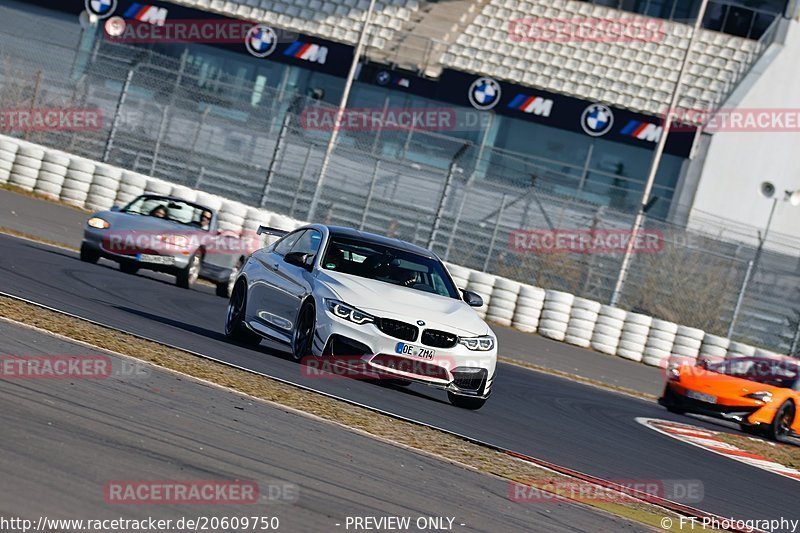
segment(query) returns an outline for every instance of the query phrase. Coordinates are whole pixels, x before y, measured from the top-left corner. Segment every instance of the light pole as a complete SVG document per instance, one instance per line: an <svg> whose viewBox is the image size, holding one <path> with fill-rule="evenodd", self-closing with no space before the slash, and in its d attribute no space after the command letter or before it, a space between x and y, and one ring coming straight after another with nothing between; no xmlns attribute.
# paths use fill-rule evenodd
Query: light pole
<svg viewBox="0 0 800 533"><path fill-rule="evenodd" d="M615 306L619 300L628 272L634 245L650 200L650 196L671 126L670 116L678 104L685 74L688 66L691 52L698 37L707 8L708 0L702 0L683 59L677 80L674 86L669 106L665 113L663 130L654 152L640 205L631 230L631 234L623 258L618 277L611 298L610 305Z"/></svg>
<svg viewBox="0 0 800 533"><path fill-rule="evenodd" d="M727 337L731 338L733 334L734 328L739 315L746 291L751 280L757 271L758 266L762 253L765 242L772 224L774 214L780 197L773 197L775 193L775 188L773 184L769 182L763 182L760 187L760 192L765 198L773 200L766 226L763 233L759 232L759 240L755 255L753 260L749 262L748 266L733 313L729 327ZM800 188L794 191L788 190L784 191L784 195L782 201L788 201L792 206L796 206L800 205Z"/></svg>
<svg viewBox="0 0 800 533"><path fill-rule="evenodd" d="M321 166L319 178L317 184L309 209L308 220L313 221L319 200L320 200L324 182L336 142L342 117L347 106L347 104L365 42L376 0L370 0L368 9L354 53L353 58L340 102L331 134Z"/></svg>

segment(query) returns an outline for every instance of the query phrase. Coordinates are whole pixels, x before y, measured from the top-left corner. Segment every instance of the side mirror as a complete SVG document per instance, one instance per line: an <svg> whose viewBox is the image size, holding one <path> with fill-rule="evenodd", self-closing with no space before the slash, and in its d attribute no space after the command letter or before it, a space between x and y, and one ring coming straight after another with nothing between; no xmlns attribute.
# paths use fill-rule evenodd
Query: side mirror
<svg viewBox="0 0 800 533"><path fill-rule="evenodd" d="M284 261L289 264L303 268L310 272L312 270L315 257L313 254L309 254L300 252L289 252L284 257Z"/></svg>
<svg viewBox="0 0 800 533"><path fill-rule="evenodd" d="M115 205L111 207L110 211L113 212L119 212L121 209L121 207L117 205Z"/></svg>
<svg viewBox="0 0 800 533"><path fill-rule="evenodd" d="M482 307L484 304L483 298L478 294L474 292L465 289L461 289L463 295L463 299L469 306L474 307Z"/></svg>

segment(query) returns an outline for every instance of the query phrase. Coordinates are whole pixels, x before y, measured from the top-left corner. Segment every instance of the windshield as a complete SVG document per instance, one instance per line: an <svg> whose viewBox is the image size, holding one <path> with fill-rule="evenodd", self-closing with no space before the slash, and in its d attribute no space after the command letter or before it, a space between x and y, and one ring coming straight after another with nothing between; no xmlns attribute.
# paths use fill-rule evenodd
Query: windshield
<svg viewBox="0 0 800 533"><path fill-rule="evenodd" d="M767 384L783 388L792 388L796 386L800 372L797 363L790 361L748 357L746 358L737 358L707 365L707 368L711 371L760 383Z"/></svg>
<svg viewBox="0 0 800 533"><path fill-rule="evenodd" d="M208 231L211 225L212 215L211 211L200 206L183 201L160 196L139 196L120 211L125 213L160 218L185 225Z"/></svg>
<svg viewBox="0 0 800 533"><path fill-rule="evenodd" d="M442 264L437 260L413 253L381 245L342 238L333 237L329 244L321 265L323 269L335 271L402 286L451 298L460 299L458 291L447 274Z"/></svg>

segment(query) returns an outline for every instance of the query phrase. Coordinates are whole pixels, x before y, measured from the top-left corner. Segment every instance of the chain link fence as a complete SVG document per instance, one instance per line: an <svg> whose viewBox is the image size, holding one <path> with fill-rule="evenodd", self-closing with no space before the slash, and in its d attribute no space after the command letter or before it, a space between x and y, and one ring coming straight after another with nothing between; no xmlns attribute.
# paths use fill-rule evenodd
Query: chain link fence
<svg viewBox="0 0 800 533"><path fill-rule="evenodd" d="M330 104L289 91L282 92L222 73L211 76L195 65L188 53L179 59L65 30L59 45L45 44L0 25L0 39L6 44L0 56L0 100L6 109L96 108L104 119L94 128L77 131L52 130L11 132L28 140L306 220L318 183L330 130L306 127L308 112L334 113ZM566 291L606 303L610 300L622 260L621 248L600 253L520 247L515 240L532 233L568 231L590 236L624 235L632 225L643 185L613 174L594 173L590 180L585 168L479 146L461 138L424 131L368 128L364 131L341 131L313 219L318 221L361 228L431 247L447 261L547 288ZM649 215L643 229L655 240L634 257L619 305L666 319L782 352L797 351L800 305L797 296L800 265L794 244L794 255L764 251L757 269L748 275L756 247L741 243L740 233L756 234L755 228L729 228L723 221L709 220L690 229L659 220L665 216ZM586 200L611 195L610 206ZM729 331L739 301L740 312L733 331Z"/></svg>

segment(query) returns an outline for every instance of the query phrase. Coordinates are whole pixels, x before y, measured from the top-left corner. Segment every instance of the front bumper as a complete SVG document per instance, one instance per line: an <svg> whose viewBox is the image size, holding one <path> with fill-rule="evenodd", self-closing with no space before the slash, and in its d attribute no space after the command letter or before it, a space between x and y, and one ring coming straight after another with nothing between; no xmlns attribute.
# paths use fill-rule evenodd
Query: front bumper
<svg viewBox="0 0 800 533"><path fill-rule="evenodd" d="M417 382L460 395L481 398L489 398L496 368L497 348L486 352L471 351L459 344L451 348L439 348L427 346L420 342L420 335L413 341L404 340L385 334L374 324L358 325L335 316L318 304L317 309L317 328L312 351L315 356L334 357L336 361L349 362L356 361L370 370L381 379L395 379ZM429 356L421 357L401 353L403 344L435 351ZM448 331L447 327L430 324L428 328Z"/></svg>
<svg viewBox="0 0 800 533"><path fill-rule="evenodd" d="M717 418L731 420L745 424L754 424L763 422L761 419L765 413L761 412L768 408L765 404L751 400L740 398L717 397L717 403L711 403L687 397L688 388L670 381L665 387L662 397L658 399L658 403L664 406L676 407L685 411Z"/></svg>
<svg viewBox="0 0 800 533"><path fill-rule="evenodd" d="M173 274L180 271L185 270L189 263L191 252L190 250L182 251L178 253L169 254L144 248L130 251L142 254L168 256L173 258L172 264L167 265L163 264L144 262L137 259L136 253L128 253L129 249L124 253L118 253L109 249L106 242L108 233L108 230L103 230L91 228L85 228L82 245L99 253L101 257L120 263L133 264L140 268Z"/></svg>

